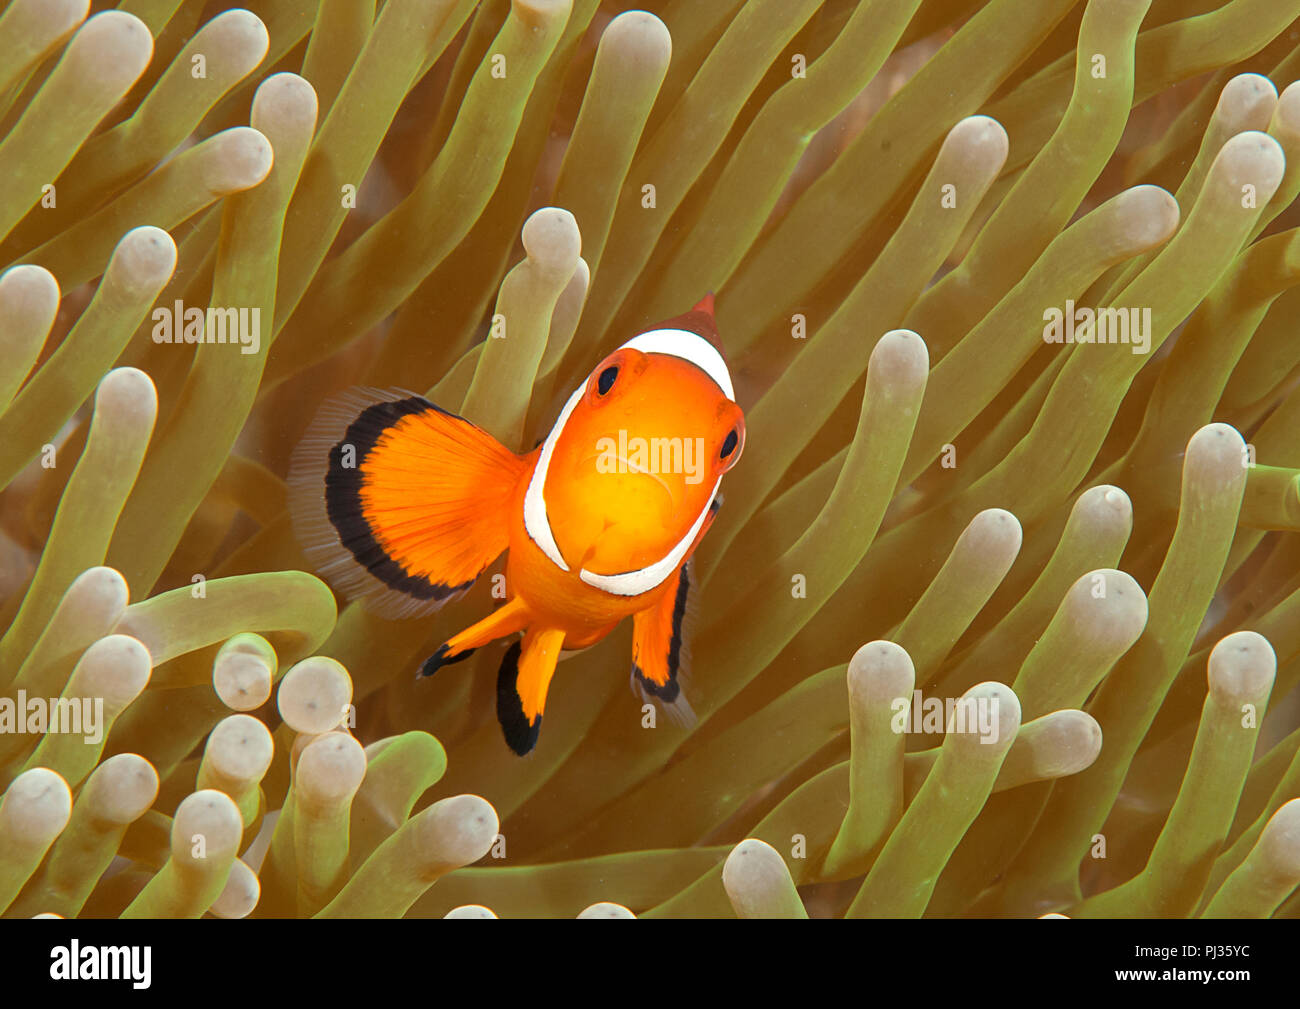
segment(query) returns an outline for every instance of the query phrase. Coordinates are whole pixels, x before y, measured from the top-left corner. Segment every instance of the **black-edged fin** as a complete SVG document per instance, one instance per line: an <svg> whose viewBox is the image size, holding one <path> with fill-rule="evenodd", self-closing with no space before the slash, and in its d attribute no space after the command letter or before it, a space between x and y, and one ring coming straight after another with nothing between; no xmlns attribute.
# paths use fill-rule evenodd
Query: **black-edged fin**
<svg viewBox="0 0 1300 1009"><path fill-rule="evenodd" d="M505 653L498 673L497 692L497 714L507 744L514 753L521 756L526 755L535 747L540 733L541 715L530 721L524 712L517 685L522 647L520 641L515 641Z"/></svg>
<svg viewBox="0 0 1300 1009"><path fill-rule="evenodd" d="M686 726L694 725L695 717L683 691L683 686L689 675L689 648L695 613L692 564L689 560L670 581L668 589L653 607L635 614L633 636L632 689L644 700L656 703L675 724Z"/></svg>
<svg viewBox="0 0 1300 1009"><path fill-rule="evenodd" d="M355 387L325 402L295 451L288 480L294 528L306 556L319 573L349 597L364 599L370 611L388 619L421 616L464 593L508 544L507 508L526 464L480 428L408 391Z"/></svg>
<svg viewBox="0 0 1300 1009"><path fill-rule="evenodd" d="M521 642L514 644L504 657L498 676L498 715L508 747L521 757L531 751L537 742L547 694L566 634L557 628L533 625L528 628Z"/></svg>
<svg viewBox="0 0 1300 1009"><path fill-rule="evenodd" d="M532 614L522 597L517 596L473 625L464 629L440 646L424 664L419 675L430 676L444 666L459 662L468 657L476 650L490 642L525 629L532 618Z"/></svg>
<svg viewBox="0 0 1300 1009"><path fill-rule="evenodd" d="M449 645L444 643L424 662L417 674L417 678L431 676L441 668L466 660L475 653L476 649L472 648L449 656Z"/></svg>

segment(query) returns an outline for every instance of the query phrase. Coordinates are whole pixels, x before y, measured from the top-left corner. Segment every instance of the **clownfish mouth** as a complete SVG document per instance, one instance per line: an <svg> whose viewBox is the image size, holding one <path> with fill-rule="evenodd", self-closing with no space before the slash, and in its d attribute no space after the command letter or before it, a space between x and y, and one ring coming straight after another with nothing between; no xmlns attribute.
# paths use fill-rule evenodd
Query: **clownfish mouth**
<svg viewBox="0 0 1300 1009"><path fill-rule="evenodd" d="M620 455L619 459L620 463L626 466L629 473L635 473L651 477L656 482L660 485L669 496L675 511L678 504L678 495L669 484L658 472L644 466L639 465L632 460Z"/></svg>
<svg viewBox="0 0 1300 1009"><path fill-rule="evenodd" d="M663 583L680 565L708 515L720 484L720 478L715 484L709 500L686 535L660 560L637 570L610 574L593 572L584 567L579 570L579 578L587 584L615 595L628 596L637 595L650 590Z"/></svg>
<svg viewBox="0 0 1300 1009"><path fill-rule="evenodd" d="M617 453L613 456L618 466L611 472L619 474L634 474L648 476L655 480L668 495L675 511L678 504L678 494L669 483L661 476L660 472L624 454ZM604 452L596 451L582 459L584 464L593 461L608 461L607 457Z"/></svg>

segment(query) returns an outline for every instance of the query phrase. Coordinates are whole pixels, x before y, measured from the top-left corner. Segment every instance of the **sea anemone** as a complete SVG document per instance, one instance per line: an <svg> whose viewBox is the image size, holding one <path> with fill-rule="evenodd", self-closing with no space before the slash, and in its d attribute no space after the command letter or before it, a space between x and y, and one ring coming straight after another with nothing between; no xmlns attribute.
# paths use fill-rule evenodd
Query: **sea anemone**
<svg viewBox="0 0 1300 1009"><path fill-rule="evenodd" d="M1300 350L1291 327L1300 294L1300 1L1278 0L653 0L637 10L615 0L269 0L226 12L200 0L10 0L0 23L0 789L0 912L74 917L1300 916ZM560 666L539 745L523 760L506 748L492 714L499 647L418 683L421 660L499 600L500 566L436 616L386 620L321 579L293 534L285 480L294 448L321 402L354 383L415 389L522 452L544 437L568 393L611 348L710 292L747 425L747 450L696 561L700 607L691 644L693 728L674 724L627 690L627 627Z"/></svg>

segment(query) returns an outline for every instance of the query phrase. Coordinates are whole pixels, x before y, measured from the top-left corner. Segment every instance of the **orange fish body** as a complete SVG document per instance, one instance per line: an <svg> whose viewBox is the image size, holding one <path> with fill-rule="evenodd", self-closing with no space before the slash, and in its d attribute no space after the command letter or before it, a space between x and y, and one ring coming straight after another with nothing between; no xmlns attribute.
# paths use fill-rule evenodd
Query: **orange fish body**
<svg viewBox="0 0 1300 1009"><path fill-rule="evenodd" d="M691 715L678 683L685 666L685 627L692 589L689 560L716 513L721 476L740 458L745 424L724 361L711 341L716 337L711 295L691 312L640 333L602 361L569 398L547 437L525 457L512 453L481 429L411 393L352 391L325 407L296 453L290 480L295 525L306 552L325 576L384 616L420 616L461 594L506 550L506 602L489 616L447 640L422 667L423 676L467 657L478 647L522 631L522 639L506 652L498 678L498 716L512 750L526 754L536 743L549 683L561 653L596 644L629 615L634 621L632 679L635 688L684 720Z"/></svg>

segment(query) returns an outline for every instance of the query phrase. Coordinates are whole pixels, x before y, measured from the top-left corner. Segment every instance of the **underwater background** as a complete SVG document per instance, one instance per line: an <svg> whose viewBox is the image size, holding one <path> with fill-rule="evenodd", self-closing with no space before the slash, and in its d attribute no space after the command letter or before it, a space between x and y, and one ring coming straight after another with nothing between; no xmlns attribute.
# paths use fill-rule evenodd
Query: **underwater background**
<svg viewBox="0 0 1300 1009"><path fill-rule="evenodd" d="M6 916L671 917L1300 917L1300 214L1300 0L656 0L267 0L238 9L203 0L8 0L0 16L0 731L0 908ZM524 451L545 435L570 392L609 350L710 292L748 434L716 521L695 557L699 594L690 643L693 729L672 724L628 690L629 627L560 664L537 750L522 760L505 747L493 710L502 643L419 683L413 673L440 643L499 603L499 565L435 617L386 621L331 590L302 557L286 507L289 458L322 401L354 384L412 389ZM993 715L976 733L948 721L966 709ZM99 710L93 735L52 717Z"/></svg>

